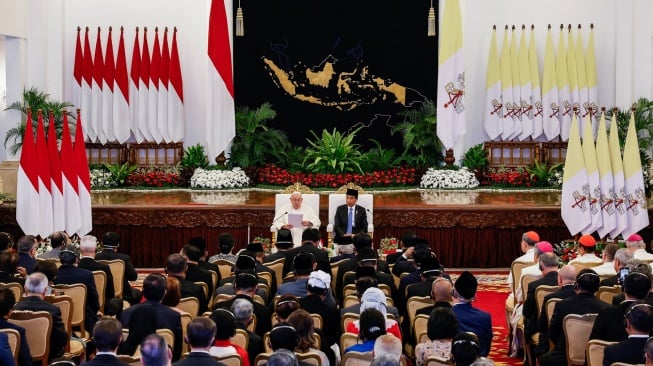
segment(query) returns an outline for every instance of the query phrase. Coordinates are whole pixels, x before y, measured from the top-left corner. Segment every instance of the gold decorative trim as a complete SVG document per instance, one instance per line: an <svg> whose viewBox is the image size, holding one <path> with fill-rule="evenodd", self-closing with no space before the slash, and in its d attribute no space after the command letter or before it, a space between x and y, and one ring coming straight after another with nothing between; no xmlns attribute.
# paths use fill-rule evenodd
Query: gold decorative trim
<svg viewBox="0 0 653 366"><path fill-rule="evenodd" d="M284 189L283 193L288 193L299 192L303 194L308 194L313 193L312 189L305 185L299 182L297 182L292 185L289 186Z"/></svg>

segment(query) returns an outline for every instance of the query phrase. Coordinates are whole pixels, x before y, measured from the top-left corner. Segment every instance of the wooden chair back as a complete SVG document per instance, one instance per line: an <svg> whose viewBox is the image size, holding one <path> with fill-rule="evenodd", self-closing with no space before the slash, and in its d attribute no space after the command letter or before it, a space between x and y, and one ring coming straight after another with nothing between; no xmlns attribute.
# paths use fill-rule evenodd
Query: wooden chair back
<svg viewBox="0 0 653 366"><path fill-rule="evenodd" d="M53 325L52 317L47 311L39 311L35 312L29 311L13 311L10 316L9 321L24 328L27 341L30 347L30 351L33 361L40 361L43 366L48 365L48 357L50 349L50 337Z"/></svg>
<svg viewBox="0 0 653 366"><path fill-rule="evenodd" d="M360 299L355 295L347 295L343 300L343 308L346 308L356 304L360 303Z"/></svg>
<svg viewBox="0 0 653 366"><path fill-rule="evenodd" d="M265 279L267 286L270 287L272 286L272 274L269 272L258 272L257 275L261 278Z"/></svg>
<svg viewBox="0 0 653 366"><path fill-rule="evenodd" d="M343 298L348 296L351 295L356 295L357 292L355 284L348 284L343 287L342 294ZM348 271L342 276L345 276L350 273L355 273L352 271Z"/></svg>
<svg viewBox="0 0 653 366"><path fill-rule="evenodd" d="M241 355L234 354L220 357L214 357L215 360L222 363L226 366L241 366L242 364L242 360L240 356Z"/></svg>
<svg viewBox="0 0 653 366"><path fill-rule="evenodd" d="M429 340L427 335L429 315L424 314L420 314L415 317L413 329L416 337L417 343L423 343Z"/></svg>
<svg viewBox="0 0 653 366"><path fill-rule="evenodd" d="M343 332L340 338L340 342L339 346L340 346L341 357L344 357L345 351L347 348L358 343L359 343L359 338L357 334L347 332Z"/></svg>
<svg viewBox="0 0 653 366"><path fill-rule="evenodd" d="M392 295L390 287L386 284L380 283L377 287L382 290L386 297L391 297Z"/></svg>
<svg viewBox="0 0 653 366"><path fill-rule="evenodd" d="M558 298L552 298L547 301L545 305L547 320L548 323L550 323L553 313L555 306L558 301L562 300Z"/></svg>
<svg viewBox="0 0 653 366"><path fill-rule="evenodd" d="M72 317L74 306L74 300L70 296L64 295L59 295L57 296L48 296L44 298L44 302L45 301L56 306L60 309L62 321L67 334L70 335L72 334Z"/></svg>
<svg viewBox="0 0 653 366"><path fill-rule="evenodd" d="M521 277L520 281L521 293L521 297L522 301L525 301L528 290L528 285L532 282L542 277L540 276L533 275L529 274L526 274Z"/></svg>
<svg viewBox="0 0 653 366"><path fill-rule="evenodd" d="M130 366L141 366L140 357L136 357L128 355L117 355L117 359L122 362Z"/></svg>
<svg viewBox="0 0 653 366"><path fill-rule="evenodd" d="M232 268L235 264L231 262L223 259L219 259L215 261L214 260L213 264L217 265L220 272L221 278L224 279L230 277L232 273Z"/></svg>
<svg viewBox="0 0 653 366"><path fill-rule="evenodd" d="M563 320L563 330L565 338L567 363L569 365L584 365L585 363L586 347L588 343L591 331L597 314L586 314L582 315L576 314L567 314Z"/></svg>
<svg viewBox="0 0 653 366"><path fill-rule="evenodd" d="M119 259L113 260L98 260L98 262L106 264L109 266L112 274L114 287L114 292L116 297L121 298L123 297L123 284L125 273L125 262Z"/></svg>
<svg viewBox="0 0 653 366"><path fill-rule="evenodd" d="M342 331L345 332L349 323L359 319L360 314L354 313L345 313L341 318L341 323Z"/></svg>
<svg viewBox="0 0 653 366"><path fill-rule="evenodd" d="M525 262L513 261L511 265L512 281L513 286L512 291L514 296L516 297L516 291L521 279L521 273L524 268L530 266L534 264L534 262Z"/></svg>
<svg viewBox="0 0 653 366"><path fill-rule="evenodd" d="M5 288L10 289L14 294L16 302L20 301L22 298L24 294L24 287L18 283L0 283L0 288L4 289Z"/></svg>
<svg viewBox="0 0 653 366"><path fill-rule="evenodd" d="M269 263L264 264L268 267L268 268L274 271L277 285L279 285L283 283L283 269L285 262L285 258L281 258Z"/></svg>
<svg viewBox="0 0 653 366"><path fill-rule="evenodd" d="M256 356L255 361L253 366L262 366L266 365L269 359L272 354L272 352L271 348L269 349L269 351L267 347L265 353L260 353ZM265 334L269 336L268 332Z"/></svg>
<svg viewBox="0 0 653 366"><path fill-rule="evenodd" d="M7 335L8 339L9 346L16 365L18 364L18 355L20 348L21 339L20 334L17 330L9 328L3 328L5 329L0 329L0 333L4 333Z"/></svg>
<svg viewBox="0 0 653 366"><path fill-rule="evenodd" d="M412 297L408 300L406 305L407 307L407 311L409 319L411 326L413 325L416 315L417 310L430 306L434 304L433 300L430 297L427 296L423 297Z"/></svg>
<svg viewBox="0 0 653 366"><path fill-rule="evenodd" d="M594 263L580 263L576 262L571 264L576 268L577 273L578 273L584 269L592 268L597 266L601 264L600 262Z"/></svg>
<svg viewBox="0 0 653 366"><path fill-rule="evenodd" d="M315 313L311 313L310 315L313 321L314 329L323 329L323 320L320 314Z"/></svg>
<svg viewBox="0 0 653 366"><path fill-rule="evenodd" d="M425 360L424 365L425 366L453 366L454 364L452 361L440 358L436 356L430 356Z"/></svg>
<svg viewBox="0 0 653 366"><path fill-rule="evenodd" d="M190 313L184 312L180 314L181 318L182 334L182 339L186 340L185 339L187 334L187 328L193 317ZM189 345L184 341L182 341L182 354L190 351Z"/></svg>
<svg viewBox="0 0 653 366"><path fill-rule="evenodd" d="M216 294L214 298L214 304L216 304L220 302L231 300L235 295L225 294Z"/></svg>
<svg viewBox="0 0 653 366"><path fill-rule="evenodd" d="M61 284L53 286L53 288L56 294L61 294L69 296L72 300L74 304L72 310L71 323L72 327L80 327L80 337L87 339L91 337L89 332L84 327L86 301L87 293L87 289L85 285L80 283L75 284L68 284L70 285Z"/></svg>
<svg viewBox="0 0 653 366"><path fill-rule="evenodd" d="M208 298L208 293L209 291L208 286L205 282L199 281L193 283L201 287L205 296L205 298Z"/></svg>
<svg viewBox="0 0 653 366"><path fill-rule="evenodd" d="M239 346L245 350L247 350L247 349L249 342L249 337L248 332L242 329L236 329L236 332L234 336L230 339L231 343L235 344Z"/></svg>
<svg viewBox="0 0 653 366"><path fill-rule="evenodd" d="M343 259L336 262L330 263L331 277L331 285L332 291L335 291L335 286L336 282L337 274L339 267L343 262L347 261L347 259Z"/></svg>
<svg viewBox="0 0 653 366"><path fill-rule="evenodd" d="M106 301L106 296L107 276L105 272L100 270L95 270L97 271L92 271L98 295L99 306L100 312L104 313L104 308Z"/></svg>
<svg viewBox="0 0 653 366"><path fill-rule="evenodd" d="M541 285L537 287L535 291L536 303L538 314L538 319L541 314L542 307L544 300L545 296L547 295L554 292L558 290L559 288L558 286L550 285L552 286L546 285Z"/></svg>
<svg viewBox="0 0 653 366"><path fill-rule="evenodd" d="M610 342L602 340L597 339L593 339L588 342L586 350L586 358L588 366L603 366L604 348L609 345L615 344L618 342Z"/></svg>
<svg viewBox="0 0 653 366"><path fill-rule="evenodd" d="M373 352L361 352L352 351L346 352L343 356L341 365L346 366L369 366L373 358Z"/></svg>
<svg viewBox="0 0 653 366"><path fill-rule="evenodd" d="M320 356L316 353L312 352L308 352L306 353L296 353L296 355L298 359L298 361L314 366L321 366L322 362Z"/></svg>
<svg viewBox="0 0 653 366"><path fill-rule="evenodd" d="M186 298L182 298L177 306L177 308L192 315L193 317L199 315L199 301L197 298L193 297L184 297Z"/></svg>
<svg viewBox="0 0 653 366"><path fill-rule="evenodd" d="M621 286L600 286L598 291L596 292L595 296L600 300L612 305L613 298L617 295L622 293L622 289Z"/></svg>

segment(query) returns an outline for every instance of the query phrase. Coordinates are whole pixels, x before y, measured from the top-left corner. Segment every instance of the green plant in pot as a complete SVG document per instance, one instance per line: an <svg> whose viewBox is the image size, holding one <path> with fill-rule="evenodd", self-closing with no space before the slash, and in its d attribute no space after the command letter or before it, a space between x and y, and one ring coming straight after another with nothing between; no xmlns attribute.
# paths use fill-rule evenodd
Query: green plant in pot
<svg viewBox="0 0 653 366"><path fill-rule="evenodd" d="M538 187L549 186L550 184L550 179L561 166L563 166L563 163L554 164L550 166L545 162L541 162L537 160L533 160L532 164L526 167L526 171L530 174L531 180L534 180L533 185Z"/></svg>
<svg viewBox="0 0 653 366"><path fill-rule="evenodd" d="M356 133L361 129L359 128L345 135L341 133L334 128L333 133L323 129L321 137L318 137L314 131L310 131L315 140L307 140L310 145L306 148L304 162L306 170L312 173L334 173L334 174L355 172L362 173L360 162L362 155L358 144L353 143Z"/></svg>
<svg viewBox="0 0 653 366"><path fill-rule="evenodd" d="M205 149L200 143L188 147L184 150L182 158L180 162L181 170L181 176L185 182L189 183L192 176L196 168L207 168L209 164L208 158Z"/></svg>
<svg viewBox="0 0 653 366"><path fill-rule="evenodd" d="M398 132L401 134L404 151L399 159L410 165L419 168L425 168L438 166L443 159L442 151L443 147L437 135L436 105L433 101L427 100L417 109L406 110L399 113L400 116L405 117L403 121L392 128L391 133L393 135Z"/></svg>
<svg viewBox="0 0 653 366"><path fill-rule="evenodd" d="M489 163L487 156L487 152L484 148L483 144L481 143L471 147L471 148L467 150L463 156L462 162L462 166L465 167L471 171L474 172L478 179L485 170Z"/></svg>
<svg viewBox="0 0 653 366"><path fill-rule="evenodd" d="M129 163L119 164L110 164L104 163L103 165L105 169L109 171L113 179L117 182L119 186L124 186L126 181L127 177L137 169L138 165L129 165Z"/></svg>
<svg viewBox="0 0 653 366"><path fill-rule="evenodd" d="M5 148L8 148L12 155L16 155L22 146L22 141L27 123L27 110L31 108L32 114L32 125L34 129L34 134L36 134L37 120L37 111L40 110L44 113L44 126L47 130L49 123L48 113L52 111L54 115L55 128L58 139L61 139L61 135L63 131L63 114L67 113L71 133L74 133L75 126L73 114L65 109L74 106L70 103L50 100L50 95L33 87L23 91L23 102L15 102L8 106L5 110L17 110L22 112L21 121L19 125L8 130L5 136L4 143Z"/></svg>
<svg viewBox="0 0 653 366"><path fill-rule="evenodd" d="M632 106L634 109L634 114L635 128L637 132L638 142L642 165L648 164L650 157L648 154L653 145L653 101L643 98L639 98ZM630 120L631 109L626 109L622 110L617 110L616 117L620 143L622 152ZM606 112L607 118L613 121L615 120L615 114L611 109ZM615 125L612 123L611 128Z"/></svg>

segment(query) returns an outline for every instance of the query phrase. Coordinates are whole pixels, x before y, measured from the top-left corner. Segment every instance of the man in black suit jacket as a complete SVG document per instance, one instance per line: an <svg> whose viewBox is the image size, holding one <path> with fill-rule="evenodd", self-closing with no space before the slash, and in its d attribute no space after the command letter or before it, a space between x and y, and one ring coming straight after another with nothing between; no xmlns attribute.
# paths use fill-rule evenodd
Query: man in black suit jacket
<svg viewBox="0 0 653 366"><path fill-rule="evenodd" d="M105 303L115 297L115 292L112 273L109 266L103 263L97 262L95 258L97 246L97 240L95 236L87 235L80 240L80 245L81 257L78 264L78 267L91 271L102 271L106 274L105 295Z"/></svg>
<svg viewBox="0 0 653 366"><path fill-rule="evenodd" d="M130 286L129 281L136 281L138 276L129 256L125 254L117 252L120 244L120 238L118 234L114 232L108 232L103 235L102 239L103 251L96 254L95 259L98 260L122 260L125 265L125 270L123 278L123 299L133 305L140 301L140 292L134 289Z"/></svg>
<svg viewBox="0 0 653 366"><path fill-rule="evenodd" d="M647 304L639 303L629 308L623 320L625 328L628 338L616 344L605 347L603 365L611 365L616 362L621 362L631 364L642 364L646 361L643 352L648 339L650 330L653 329L653 307Z"/></svg>
<svg viewBox="0 0 653 366"><path fill-rule="evenodd" d="M283 270L284 276L293 270L293 260L298 253L308 252L312 253L316 260L317 264L317 269L321 270L327 273L331 273L328 255L325 251L317 247L317 243L321 240L321 235L318 229L314 228L306 228L302 234L302 245L288 251L288 260L285 261Z"/></svg>
<svg viewBox="0 0 653 366"><path fill-rule="evenodd" d="M190 352L185 359L175 362L173 366L224 366L224 364L215 360L208 352L211 347L215 338L217 327L214 321L205 317L198 317L191 320L187 327L187 333L185 341L190 347Z"/></svg>
<svg viewBox="0 0 653 366"><path fill-rule="evenodd" d="M576 295L574 287L575 279L577 274L576 269L573 265L565 265L558 271L558 282L559 290L545 296L543 300L540 316L538 323L537 331L540 332L540 341L538 349L538 355L548 352L548 348L549 344L548 339L548 328L549 324L546 306L547 301L554 298L561 299L565 299Z"/></svg>
<svg viewBox="0 0 653 366"><path fill-rule="evenodd" d="M549 327L549 339L553 341L555 345L555 349L541 356L540 361L540 366L557 366L565 363L565 337L563 331L563 320L566 315L573 314L582 314L597 313L608 307L608 304L594 297L594 293L598 290L600 282L599 276L592 269L585 269L579 272L574 287L575 287L576 295L560 301L555 306Z"/></svg>
<svg viewBox="0 0 653 366"><path fill-rule="evenodd" d="M262 335L271 329L271 321L270 314L266 306L254 301L253 298L256 293L258 285L258 279L256 275L251 273L244 272L236 275L234 284L236 291L236 296L229 300L218 302L213 306L213 310L220 309L218 308L230 310L233 304L236 299L245 299L253 304L253 312L257 319L256 328L256 333Z"/></svg>
<svg viewBox="0 0 653 366"><path fill-rule="evenodd" d="M52 316L53 324L52 331L50 337L50 345L49 360L61 357L64 353L64 348L68 341L69 336L66 332L62 319L60 309L55 305L48 303L43 300L48 289L48 280L46 276L39 272L35 272L26 278L25 287L25 297L14 306L14 310L46 311Z"/></svg>
<svg viewBox="0 0 653 366"><path fill-rule="evenodd" d="M160 274L152 273L145 278L143 282L143 295L145 299L144 303L137 304L126 309L122 312L121 321L123 327L128 329L132 315L141 308L145 307L156 314L156 325L157 329L170 329L174 335L173 361L179 359L181 355L182 337L182 330L180 313L160 303L163 298L166 291L166 278Z"/></svg>
<svg viewBox="0 0 653 366"><path fill-rule="evenodd" d="M208 255L208 251L206 243L203 237L195 237L190 239L189 244L196 247L200 250L201 255L198 261L198 265L199 267L209 271L215 271L218 276L218 281L213 285L217 286L220 281L220 274L219 267L216 265L207 261Z"/></svg>
<svg viewBox="0 0 653 366"><path fill-rule="evenodd" d="M293 247L293 240L291 231L288 229L279 229L277 232L275 246L278 250L276 252L265 256L262 263L269 263L283 258L287 261L293 259L288 257L289 250Z"/></svg>
<svg viewBox="0 0 653 366"><path fill-rule="evenodd" d="M556 255L552 253L544 253L539 256L539 266L543 275L542 278L535 280L528 285L527 293L522 310L522 315L524 320L525 338L528 339L538 331L538 311L535 293L537 288L542 285L555 286L558 284L558 259Z"/></svg>
<svg viewBox="0 0 653 366"><path fill-rule="evenodd" d="M613 261L613 265L615 270L617 274L614 276L605 279L601 281L600 286L614 286L618 284L619 280L619 273L621 268L624 268L633 263L633 257L632 253L626 248L619 248L615 254Z"/></svg>
<svg viewBox="0 0 653 366"><path fill-rule="evenodd" d="M339 265L336 277L335 296L341 299L342 289L343 289L344 273L351 271L355 271L358 266L358 262L357 258L352 258L352 259L344 261ZM354 236L353 241L354 247L357 252L366 247L368 248L372 248L372 239L370 235L366 233L360 233ZM390 273L387 262L382 260L377 260L377 271L383 272L387 274Z"/></svg>
<svg viewBox="0 0 653 366"><path fill-rule="evenodd" d="M390 297L392 297L393 301L396 301L396 287L392 275L378 270L378 257L377 253L373 248L363 247L357 254L357 265L356 272L361 267L370 267L374 269L378 283L387 285L391 291ZM356 279L356 274L350 274L343 278L343 287L350 284L354 284Z"/></svg>
<svg viewBox="0 0 653 366"><path fill-rule="evenodd" d="M175 253L168 256L166 263L165 271L169 276L174 277L179 280L180 284L181 298L190 297L194 297L198 299L199 303L199 309L198 314L190 314L194 316L200 316L208 310L208 301L206 296L202 287L187 279L186 278L186 273L187 265L186 258L180 254Z"/></svg>
<svg viewBox="0 0 653 366"><path fill-rule="evenodd" d="M122 339L122 325L118 320L110 318L103 318L96 323L93 329L93 338L97 351L96 356L85 364L88 366L128 366L116 357L116 353Z"/></svg>
<svg viewBox="0 0 653 366"><path fill-rule="evenodd" d="M399 242L399 249L395 253L391 253L386 255L386 260L388 264L392 264L401 261L406 261L412 258L412 253L414 249L415 241L417 238L416 233L412 231L406 231L402 236Z"/></svg>
<svg viewBox="0 0 653 366"><path fill-rule="evenodd" d="M20 345L17 360L18 362L18 366L32 366L32 359L24 328L8 321L9 315L16 303L15 295L9 288L4 288L0 290L0 329L8 328L16 330L20 336Z"/></svg>
<svg viewBox="0 0 653 366"><path fill-rule="evenodd" d="M366 208L356 204L358 199L358 191L354 189L347 189L346 194L346 204L337 207L334 219L334 226L335 236L333 241L337 244L348 244L352 243L352 236L358 233L367 233L367 219ZM352 217L351 227L349 227L349 215L351 211Z"/></svg>
<svg viewBox="0 0 653 366"><path fill-rule="evenodd" d="M98 318L99 308L99 299L93 275L91 271L77 267L78 261L78 255L74 247L68 246L61 249L59 256L61 264L54 280L54 284L65 284L69 285L81 283L86 286L86 299L84 324L85 330L90 332Z"/></svg>
<svg viewBox="0 0 653 366"><path fill-rule="evenodd" d="M193 245L186 245L182 248L181 253L186 259L187 266L186 271L186 279L192 282L201 282L207 285L208 292L206 297L209 299L213 296L213 292L219 282L214 284L211 272L208 270L204 269L199 266L199 262L201 258L201 250Z"/></svg>

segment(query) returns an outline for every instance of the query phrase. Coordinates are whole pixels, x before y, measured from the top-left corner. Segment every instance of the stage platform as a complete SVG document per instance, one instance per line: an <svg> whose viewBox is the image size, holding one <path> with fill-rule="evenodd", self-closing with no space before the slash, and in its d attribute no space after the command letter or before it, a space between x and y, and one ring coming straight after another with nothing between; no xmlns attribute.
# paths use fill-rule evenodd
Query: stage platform
<svg viewBox="0 0 653 366"><path fill-rule="evenodd" d="M571 237L560 216L560 190L537 191L441 191L414 189L398 191L371 191L374 195L374 244L377 248L381 238L388 236L400 237L405 231L412 230L420 237L427 239L443 264L448 267L465 268L494 268L509 267L512 260L519 255L520 236L524 231L533 230L538 231L542 239L555 243ZM137 267L162 267L168 254L176 252L194 236L203 236L207 240L209 253L217 253L217 237L224 232L231 232L237 240L237 249L246 246L247 242L257 236L270 237L269 227L274 217L274 195L279 191L252 189L224 191L169 190L161 191L137 191L125 190L97 191L92 193L93 219L93 234L99 237L109 230L120 234L122 239L120 251L130 254ZM15 204L0 204L0 231L7 231L18 237L22 234L15 220ZM326 229L329 191L321 194L320 214L324 243L327 239ZM643 232L647 243L652 238L649 228Z"/></svg>

